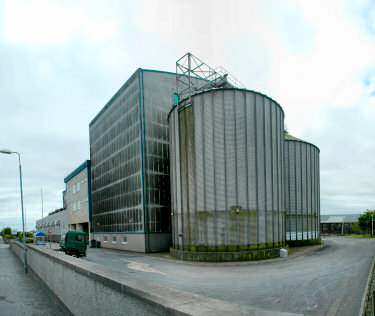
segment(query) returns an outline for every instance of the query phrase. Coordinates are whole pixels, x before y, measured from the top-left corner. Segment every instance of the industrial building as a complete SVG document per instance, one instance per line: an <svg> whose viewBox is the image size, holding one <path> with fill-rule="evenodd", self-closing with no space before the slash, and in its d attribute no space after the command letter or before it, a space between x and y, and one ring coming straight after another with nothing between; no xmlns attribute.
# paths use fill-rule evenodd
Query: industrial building
<svg viewBox="0 0 375 316"><path fill-rule="evenodd" d="M90 144L92 204L91 238L101 242L102 247L113 248L141 252L149 252L170 250L173 256L187 260L212 261L252 260L279 256L281 246L296 241L318 242L320 238L319 223L320 218L319 191L319 149L313 145L290 136L284 137L284 111L276 101L263 94L246 89L224 69L213 69L189 53L176 62L176 73L138 69L103 108L90 124Z"/></svg>
<svg viewBox="0 0 375 316"><path fill-rule="evenodd" d="M100 241L102 247L121 249L142 252L164 251L169 249L171 243L170 206L170 184L168 142L168 127L167 116L173 102L173 95L176 85L176 76L172 73L142 69L138 69L111 99L91 122L89 127L90 135L90 150L92 178L92 239Z"/></svg>
<svg viewBox="0 0 375 316"><path fill-rule="evenodd" d="M64 207L51 212L46 216L36 221L36 228L37 232L41 232L45 234L47 239L53 241L60 241L61 232L68 229L68 220L67 211Z"/></svg>
<svg viewBox="0 0 375 316"><path fill-rule="evenodd" d="M320 202L319 155L320 151L316 146L307 142L285 133L284 150L284 195L286 218L286 244L297 246L307 245L320 244L320 232L319 228L320 218Z"/></svg>
<svg viewBox="0 0 375 316"><path fill-rule="evenodd" d="M64 180L66 188L64 195L64 205L67 209L68 221L68 229L72 230L83 231L89 236L90 232L90 225L89 225L91 214L91 173L90 160L87 160L69 174Z"/></svg>
<svg viewBox="0 0 375 316"><path fill-rule="evenodd" d="M321 233L326 235L335 234L342 234L340 235L349 234L357 234L361 232L358 225L358 219L361 214L346 214L342 215L336 214L338 215L321 215L320 220L320 229Z"/></svg>

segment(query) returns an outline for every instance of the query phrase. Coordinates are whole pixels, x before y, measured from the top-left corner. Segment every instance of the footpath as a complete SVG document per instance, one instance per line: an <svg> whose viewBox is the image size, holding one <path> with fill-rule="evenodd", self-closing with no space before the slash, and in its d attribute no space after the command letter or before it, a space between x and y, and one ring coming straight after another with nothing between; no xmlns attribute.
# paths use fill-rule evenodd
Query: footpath
<svg viewBox="0 0 375 316"><path fill-rule="evenodd" d="M66 315L61 308L50 297L44 289L40 286L38 282L29 275L24 273L24 267L21 262L2 239L0 239L0 314L5 315L52 315L61 316Z"/></svg>

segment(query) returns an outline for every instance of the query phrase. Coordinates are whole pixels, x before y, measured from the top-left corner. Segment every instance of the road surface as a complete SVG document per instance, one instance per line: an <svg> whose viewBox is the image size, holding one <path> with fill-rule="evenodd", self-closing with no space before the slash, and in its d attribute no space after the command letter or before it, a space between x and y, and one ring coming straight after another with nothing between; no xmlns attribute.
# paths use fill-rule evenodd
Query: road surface
<svg viewBox="0 0 375 316"><path fill-rule="evenodd" d="M272 261L259 263L215 264L195 264L178 262L171 260L165 260L148 255L98 248L88 248L86 260L93 262L118 270L136 274L147 279L166 286L225 301L277 311L299 313L310 315L358 315L375 252L375 241L368 239L356 239L340 237L327 237L330 245L302 256L281 261Z"/></svg>

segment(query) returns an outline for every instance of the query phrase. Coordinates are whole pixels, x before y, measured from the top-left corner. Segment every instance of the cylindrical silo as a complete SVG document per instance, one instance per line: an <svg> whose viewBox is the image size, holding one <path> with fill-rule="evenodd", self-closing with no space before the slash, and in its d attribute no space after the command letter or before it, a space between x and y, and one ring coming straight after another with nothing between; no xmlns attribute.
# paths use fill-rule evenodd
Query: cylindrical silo
<svg viewBox="0 0 375 316"><path fill-rule="evenodd" d="M282 179L283 168L284 132L284 113L279 104L265 95L248 90L227 88L209 90L194 95L175 106L169 115L172 213L172 234L173 244L171 250L172 255L186 259L201 261L222 261L258 259L279 256L279 247L285 243Z"/></svg>
<svg viewBox="0 0 375 316"><path fill-rule="evenodd" d="M294 137L285 133L284 152L284 189L286 220L286 243L290 245L311 245L320 243L320 229L319 225L320 219L320 193L319 160L319 149L314 145Z"/></svg>

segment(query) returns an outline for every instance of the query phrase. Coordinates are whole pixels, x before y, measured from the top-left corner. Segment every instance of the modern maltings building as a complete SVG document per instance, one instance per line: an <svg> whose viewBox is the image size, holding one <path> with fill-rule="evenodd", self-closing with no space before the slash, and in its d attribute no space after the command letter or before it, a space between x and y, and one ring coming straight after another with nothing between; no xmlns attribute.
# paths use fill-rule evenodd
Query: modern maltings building
<svg viewBox="0 0 375 316"><path fill-rule="evenodd" d="M103 108L90 124L90 149L92 180L92 238L101 242L102 247L114 248L142 252L148 252L168 250L171 244L169 166L168 145L168 127L167 116L173 101L172 96L177 83L175 74L150 70L138 69Z"/></svg>
<svg viewBox="0 0 375 316"><path fill-rule="evenodd" d="M280 247L293 241L304 240L319 241L319 151L316 146L293 138L284 137L284 112L278 103L263 94L245 89L227 73L214 70L189 53L176 62L176 74L149 70L138 69L106 105L90 124L90 146L92 178L92 238L101 241L103 247L107 247L142 252L162 251L171 249L171 254L182 259L202 261L252 260L279 256Z"/></svg>

